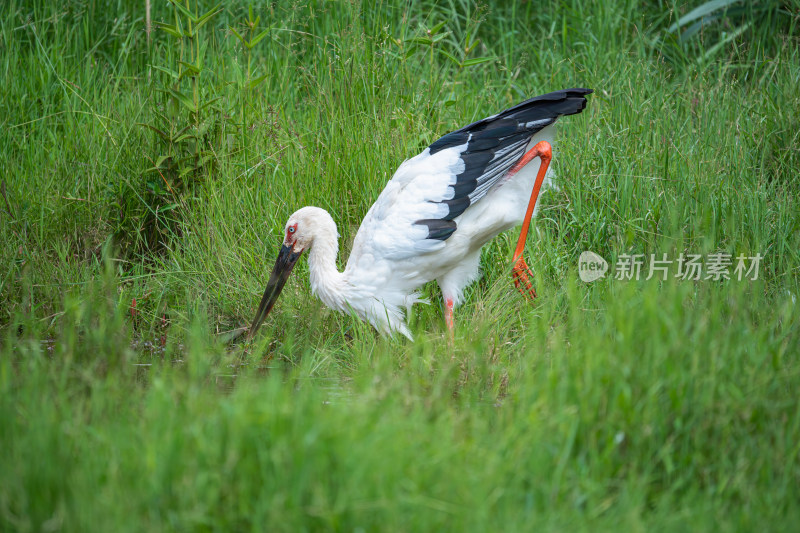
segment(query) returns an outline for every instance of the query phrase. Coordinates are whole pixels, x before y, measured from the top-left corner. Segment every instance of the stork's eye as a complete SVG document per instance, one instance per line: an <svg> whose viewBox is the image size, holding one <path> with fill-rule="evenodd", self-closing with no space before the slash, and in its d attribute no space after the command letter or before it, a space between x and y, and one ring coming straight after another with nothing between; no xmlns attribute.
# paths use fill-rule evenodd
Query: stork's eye
<svg viewBox="0 0 800 533"><path fill-rule="evenodd" d="M291 234L295 233L296 229L295 227L291 227L289 228L288 229L288 233Z"/></svg>

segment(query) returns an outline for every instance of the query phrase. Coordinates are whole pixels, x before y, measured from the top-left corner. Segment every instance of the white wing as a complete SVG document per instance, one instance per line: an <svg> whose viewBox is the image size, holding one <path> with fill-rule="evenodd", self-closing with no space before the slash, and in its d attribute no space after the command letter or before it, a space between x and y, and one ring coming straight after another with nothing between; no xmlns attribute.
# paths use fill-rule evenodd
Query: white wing
<svg viewBox="0 0 800 533"><path fill-rule="evenodd" d="M400 260L444 247L444 240L430 237L429 227L415 222L426 219L441 219L448 214L448 206L442 202L453 198L456 178L464 169L464 162L459 156L467 146L465 145L444 149L430 156L430 148L401 164L363 220L355 238L348 265L362 263L365 257L371 262L377 259Z"/></svg>

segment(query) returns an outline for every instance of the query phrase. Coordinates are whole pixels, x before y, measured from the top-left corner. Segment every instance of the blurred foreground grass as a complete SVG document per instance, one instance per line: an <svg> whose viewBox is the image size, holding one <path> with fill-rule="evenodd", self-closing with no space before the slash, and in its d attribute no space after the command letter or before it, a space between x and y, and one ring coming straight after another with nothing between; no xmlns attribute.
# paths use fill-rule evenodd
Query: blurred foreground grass
<svg viewBox="0 0 800 533"><path fill-rule="evenodd" d="M217 104L214 165L181 195L162 190L153 167L163 149L150 126L169 104L154 87L177 52L162 32L146 37L141 3L78 0L59 4L11 0L0 7L0 122L0 319L2 340L0 366L0 530L226 530L788 530L797 524L800 438L797 304L800 239L798 5L787 1L729 40L724 20L682 44L665 30L694 5L562 2L486 5L455 1L365 4L315 1L255 6L271 33L252 52L253 67L266 78L256 91L239 90L245 55L228 27L242 28L247 5L228 4L209 28L201 97ZM361 218L399 163L448 131L538 93L573 86L596 89L585 113L562 121L556 161L560 189L545 193L528 254L541 296L532 306L512 290L508 266L514 235L503 235L484 250L483 275L456 314L456 340L446 344L437 287L425 288L435 304L415 309L410 321L417 340L384 339L352 318L327 312L311 297L303 262L258 338L250 346L224 347L217 335L251 319L289 213L304 204L330 209L342 235L345 258ZM623 254L729 253L764 256L756 281L598 281L587 285L577 279L578 255L586 249L613 261ZM153 20L171 20L168 8L159 2Z"/></svg>
<svg viewBox="0 0 800 533"><path fill-rule="evenodd" d="M559 305L548 301L522 320L517 339L504 341L488 323L447 350L440 338L424 337L413 345L356 341L337 354L308 342L297 362L267 361L257 351L231 351L216 343L202 321L193 322L183 347L169 343L163 353L147 356L132 349L125 307L99 287L93 302L68 306L64 320L70 325L49 341L29 323L23 335L8 331L0 365L0 413L4 467L0 476L3 523L11 529L126 530L216 529L467 530L740 530L787 529L797 519L798 441L800 418L797 401L797 309L789 300L766 308L749 290L633 283L589 296L570 286Z"/></svg>

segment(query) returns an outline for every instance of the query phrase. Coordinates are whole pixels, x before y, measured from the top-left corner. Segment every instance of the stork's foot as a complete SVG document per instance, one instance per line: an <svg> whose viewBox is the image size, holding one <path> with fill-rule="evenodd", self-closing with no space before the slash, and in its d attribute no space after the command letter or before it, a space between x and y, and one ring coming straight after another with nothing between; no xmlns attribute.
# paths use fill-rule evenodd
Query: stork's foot
<svg viewBox="0 0 800 533"><path fill-rule="evenodd" d="M535 299L537 295L530 278L534 276L522 257L520 257L515 263L512 273L512 277L515 285L518 291L525 296L530 298L531 300Z"/></svg>

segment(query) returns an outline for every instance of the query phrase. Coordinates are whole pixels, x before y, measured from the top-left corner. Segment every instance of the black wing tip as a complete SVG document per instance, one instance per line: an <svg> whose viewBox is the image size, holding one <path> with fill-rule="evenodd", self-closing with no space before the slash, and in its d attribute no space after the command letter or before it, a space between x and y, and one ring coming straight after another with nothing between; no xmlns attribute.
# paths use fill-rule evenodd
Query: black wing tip
<svg viewBox="0 0 800 533"><path fill-rule="evenodd" d="M583 88L574 88L572 89L567 89L566 91L570 97L575 97L582 98L582 105L580 109L581 111L585 108L587 104L587 100L585 97L593 93L594 91L593 89Z"/></svg>
<svg viewBox="0 0 800 533"><path fill-rule="evenodd" d="M443 240L443 241L450 237L457 229L457 225L453 220L433 219L423 219L415 221L415 224L420 225L424 225L428 227L428 234L427 239Z"/></svg>
<svg viewBox="0 0 800 533"><path fill-rule="evenodd" d="M496 115L495 120L513 116L519 113L528 113L528 110L543 109L550 107L550 111L554 120L561 116L576 114L581 112L587 106L587 101L586 96L595 92L591 89L585 88L571 88L556 91L533 97L518 104ZM568 104L567 108L558 104Z"/></svg>
<svg viewBox="0 0 800 533"><path fill-rule="evenodd" d="M560 99L568 97L583 97L593 93L594 89L582 88L571 88L567 89L563 89L536 96L518 104L518 106L532 101L543 100L549 100Z"/></svg>
<svg viewBox="0 0 800 533"><path fill-rule="evenodd" d="M560 116L580 113L587 105L586 96L593 93L593 89L579 87L554 91L527 99L490 117L482 119L446 134L429 146L430 154L432 155L443 149L458 145L468 141L469 134L485 129L491 124L495 124L504 119L511 118L517 112L525 113L527 109L532 109L542 105L547 106L549 102L555 103L569 101L574 105L567 108L553 110L553 121Z"/></svg>

